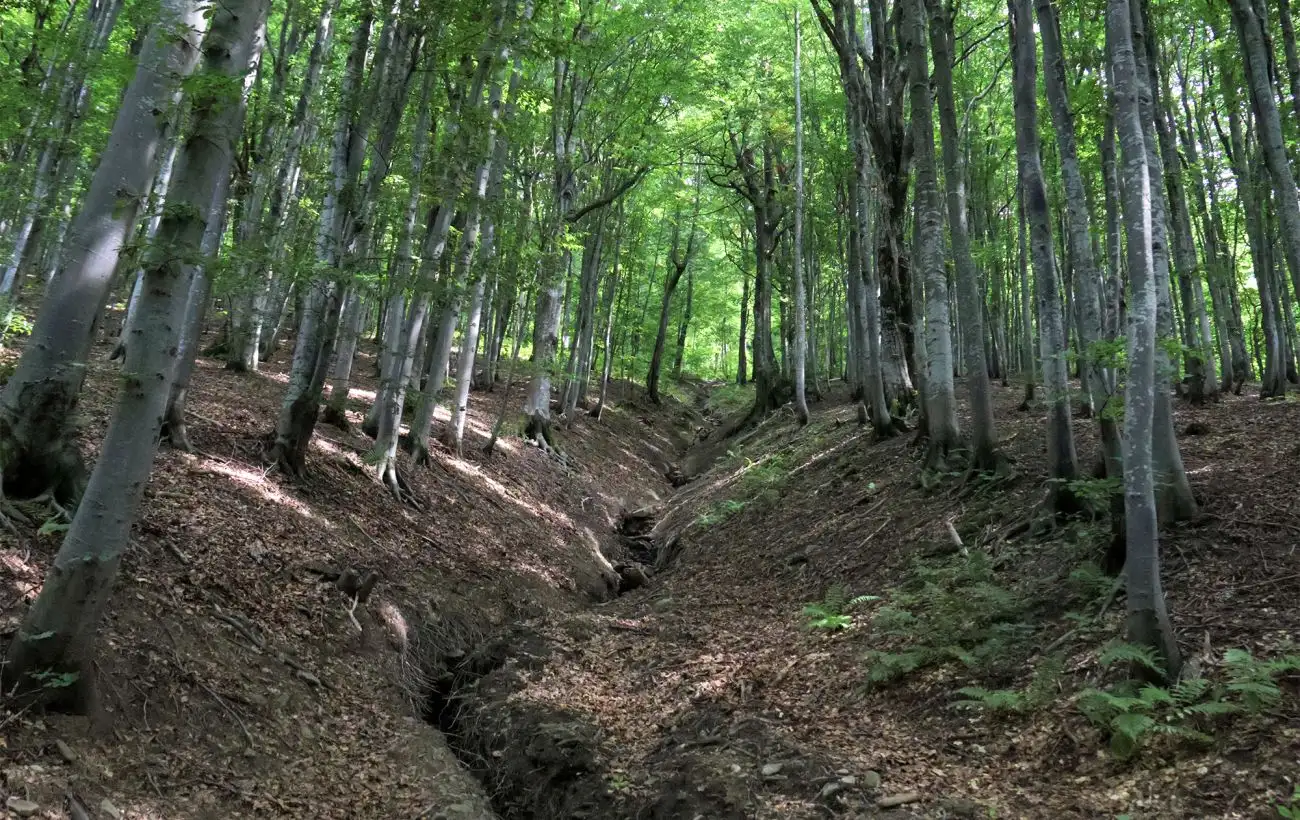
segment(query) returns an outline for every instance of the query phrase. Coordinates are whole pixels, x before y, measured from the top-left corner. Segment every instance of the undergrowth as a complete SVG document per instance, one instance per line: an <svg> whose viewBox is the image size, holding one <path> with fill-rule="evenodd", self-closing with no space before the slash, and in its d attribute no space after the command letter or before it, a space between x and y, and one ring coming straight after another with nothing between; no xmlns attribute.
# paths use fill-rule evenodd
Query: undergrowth
<svg viewBox="0 0 1300 820"><path fill-rule="evenodd" d="M755 461L740 456L734 453L727 454L737 462L737 476L730 486L730 497L715 502L696 518L696 523L705 528L720 524L750 506L769 506L781 498L781 488L791 472L786 457L777 454Z"/></svg>
<svg viewBox="0 0 1300 820"><path fill-rule="evenodd" d="M899 651L871 650L864 657L869 685L885 685L919 669L955 660L978 672L991 672L993 667L1022 656L1025 640L1034 629L1023 619L1029 604L1024 596L998 584L991 560L984 552L975 551L936 565L918 560L914 566L911 579L891 592L888 603L876 612L871 622L875 634L903 645Z"/></svg>

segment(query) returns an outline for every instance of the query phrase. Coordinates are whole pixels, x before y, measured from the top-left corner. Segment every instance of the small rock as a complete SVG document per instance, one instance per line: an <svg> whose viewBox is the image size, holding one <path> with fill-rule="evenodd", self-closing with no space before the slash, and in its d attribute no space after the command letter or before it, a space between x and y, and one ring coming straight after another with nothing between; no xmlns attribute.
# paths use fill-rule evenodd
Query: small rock
<svg viewBox="0 0 1300 820"><path fill-rule="evenodd" d="M771 777L780 773L783 768L783 764L779 763L768 763L763 766L761 770L762 777Z"/></svg>
<svg viewBox="0 0 1300 820"><path fill-rule="evenodd" d="M841 782L837 780L826 784L821 790L819 794L819 798L824 800L837 794L845 789L845 785Z"/></svg>
<svg viewBox="0 0 1300 820"><path fill-rule="evenodd" d="M879 789L882 783L882 779L880 774L874 771L867 771L863 776L863 785L865 789L872 790Z"/></svg>
<svg viewBox="0 0 1300 820"><path fill-rule="evenodd" d="M959 818L974 818L984 815L983 807L978 803L972 800L965 798L950 798L941 803L942 806L951 816Z"/></svg>
<svg viewBox="0 0 1300 820"><path fill-rule="evenodd" d="M835 772L839 776L845 776L850 774L850 771L847 769L840 769Z"/></svg>
<svg viewBox="0 0 1300 820"><path fill-rule="evenodd" d="M919 794L915 792L907 792L880 798L877 802L878 808L891 808L912 803L919 802L921 798Z"/></svg>
<svg viewBox="0 0 1300 820"><path fill-rule="evenodd" d="M19 817L28 817L35 816L40 809L39 805L31 801L15 796L11 796L6 800L5 807Z"/></svg>
<svg viewBox="0 0 1300 820"><path fill-rule="evenodd" d="M56 749L61 758L68 763L73 763L76 757L72 749L65 741L59 739L55 741Z"/></svg>
<svg viewBox="0 0 1300 820"><path fill-rule="evenodd" d="M852 786L856 785L857 781L856 776L851 775L841 776L840 781L844 786Z"/></svg>
<svg viewBox="0 0 1300 820"><path fill-rule="evenodd" d="M121 810L116 807L109 799L105 798L100 805L100 810L103 816L112 820L121 820L124 816Z"/></svg>

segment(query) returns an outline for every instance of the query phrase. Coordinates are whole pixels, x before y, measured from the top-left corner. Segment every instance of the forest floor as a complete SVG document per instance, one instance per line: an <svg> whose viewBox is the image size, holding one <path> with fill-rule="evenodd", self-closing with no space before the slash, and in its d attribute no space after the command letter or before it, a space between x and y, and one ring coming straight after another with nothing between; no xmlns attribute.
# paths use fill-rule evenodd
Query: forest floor
<svg viewBox="0 0 1300 820"><path fill-rule="evenodd" d="M487 818L495 816L481 787L455 758L432 722L448 668L484 640L513 624L607 600L618 586L617 574L601 554L623 512L663 500L671 490L664 473L687 445L699 419L686 408L642 414L634 403L608 408L599 423L585 416L557 434L569 459L567 468L514 434L513 415L491 459L482 450L501 403L501 392L474 395L462 459L436 448L431 469L401 464L420 508L397 502L362 461L372 442L357 429L375 389L373 349L360 355L350 409L354 432L318 425L305 482L293 483L266 471L261 457L287 378L283 354L257 374L234 374L201 357L190 402L190 435L196 454L161 449L104 623L96 669L101 709L94 718L18 712L0 702L0 818L8 800L40 817L104 818ZM32 527L17 539L0 531L0 641L9 642L59 545L61 534ZM82 406L85 455L92 458L111 411L117 366L104 361L111 345L96 346ZM369 600L350 614L351 600L323 579L349 568L382 576ZM510 400L520 402L523 387L516 384Z"/></svg>
<svg viewBox="0 0 1300 820"><path fill-rule="evenodd" d="M1020 388L995 389L1001 447L1015 461L1009 479L967 482L957 473L921 483L910 436L874 443L838 395L815 405L812 424L799 430L788 409L728 442L706 432L745 402L743 392L684 384L662 409L647 405L636 387L619 385L601 422L583 416L558 434L568 467L508 434L493 459L480 452L502 394L475 394L463 459L438 450L430 470L403 464L421 508L398 504L364 467L368 438L321 425L302 484L264 473L260 456L284 383L283 361L258 374L233 374L204 359L191 403L194 456L163 450L105 623L98 669L102 708L96 719L0 711L0 797L30 800L44 817L593 818L1034 817L1275 818L1300 776L1300 675L1278 675L1278 699L1244 713L1210 718L1160 703L1145 712L1164 730L1121 759L1079 708L1081 688L1114 686L1121 674L1100 661L1102 647L1121 631L1123 602L1093 564L1105 547L1107 523L1080 519L1032 535L1020 527L1044 493L1044 411L1019 412ZM1292 401L1262 403L1246 395L1177 410L1184 455L1203 514L1164 533L1166 587L1183 651L1209 682L1194 702L1229 702L1241 692L1222 658L1231 648L1279 658L1300 634L1299 412ZM0 640L13 632L59 542L33 530L0 542ZM107 422L115 366L95 363L84 408L88 455ZM382 573L374 595L350 617L348 600L320 575L352 567ZM967 685L996 690L1009 711L956 708ZM357 421L373 396L373 366L364 358L351 400ZM1075 418L1082 464L1097 457L1092 421ZM646 564L646 582L617 581L615 565ZM675 491L664 476L684 471L691 480Z"/></svg>

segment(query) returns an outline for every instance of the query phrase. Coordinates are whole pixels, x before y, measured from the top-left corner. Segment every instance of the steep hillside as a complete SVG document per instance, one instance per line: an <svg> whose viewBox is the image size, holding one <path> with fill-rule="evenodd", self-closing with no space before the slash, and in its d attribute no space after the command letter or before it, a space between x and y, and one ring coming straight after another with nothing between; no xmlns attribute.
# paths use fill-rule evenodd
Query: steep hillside
<svg viewBox="0 0 1300 820"><path fill-rule="evenodd" d="M198 453L161 452L103 630L105 639L97 667L102 704L97 720L0 711L1 792L36 805L35 816L109 817L226 818L245 816L300 818L490 817L487 798L424 718L436 718L440 678L487 635L545 612L574 611L614 595L621 581L605 557L622 512L662 500L671 489L663 476L697 423L688 409L657 410L618 401L598 423L584 416L559 432L567 467L507 432L491 459L480 450L500 405L500 393L475 395L463 459L439 451L430 470L403 466L420 506L401 505L374 480L362 460L371 443L364 436L321 426L312 447L309 479L294 485L266 472L260 455L283 389L283 361L258 374L236 375L201 360L189 431ZM0 639L9 640L59 544L59 520L0 536ZM103 361L108 347L99 347L87 389L85 451L91 457L106 422L116 367ZM332 579L350 569L358 580L378 572L372 595L357 607ZM362 355L362 383L351 392L355 422L373 397L373 361Z"/></svg>
<svg viewBox="0 0 1300 820"><path fill-rule="evenodd" d="M1164 538L1170 604L1194 681L1173 692L1186 703L1157 705L1135 751L1113 736L1088 689L1118 692L1124 664L1105 665L1103 648L1124 630L1116 585L1097 570L1109 533L1102 520L1075 520L1029 535L1024 527L1044 488L1043 415L1016 411L1021 390L1001 387L996 395L1002 447L1014 460L1014 475L1004 480L966 482L952 474L927 491L918 480L917 454L907 437L873 443L844 403L816 406L812 425L798 430L787 407L751 433L725 443L702 442L695 452L722 453L719 463L654 511L653 541L666 567L645 587L585 614L552 617L528 634L528 674L491 677L470 694L476 719L468 733L495 759L489 764L513 817L861 817L875 814L924 817L1268 817L1289 800L1300 769L1300 667L1265 668L1261 660L1294 656L1300 620L1293 603L1300 564L1294 525L1300 430L1292 405L1239 397L1177 412L1186 460L1204 509L1199 520L1173 528ZM528 770L528 736L504 737L493 726L541 714L601 769L599 774ZM1096 448L1089 420L1076 419L1085 464ZM1249 650L1256 660L1225 664L1225 651ZM1262 703L1244 703L1258 685ZM556 809L556 787L569 795Z"/></svg>

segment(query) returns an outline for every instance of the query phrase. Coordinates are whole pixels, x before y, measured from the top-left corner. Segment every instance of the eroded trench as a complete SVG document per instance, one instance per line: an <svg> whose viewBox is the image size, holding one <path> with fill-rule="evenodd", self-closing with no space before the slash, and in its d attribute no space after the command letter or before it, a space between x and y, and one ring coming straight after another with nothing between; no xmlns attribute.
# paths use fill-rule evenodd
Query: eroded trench
<svg viewBox="0 0 1300 820"><path fill-rule="evenodd" d="M588 717L511 697L537 675L558 647L533 627L518 625L493 635L476 634L473 624L449 621L426 633L433 637L420 653L424 685L423 718L441 730L454 754L481 785L495 812L504 820L581 818L675 820L679 818L744 818L734 799L734 789L672 753L671 742L656 759L657 788L650 794L612 787L601 727ZM655 533L656 515L647 509L623 514L615 531L623 553L614 565L620 577L618 595L638 587L657 572L666 570L677 555L677 538Z"/></svg>

